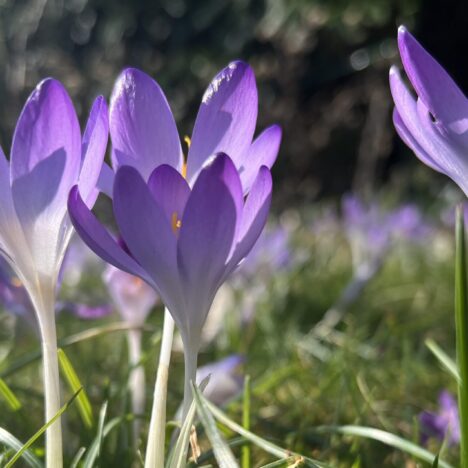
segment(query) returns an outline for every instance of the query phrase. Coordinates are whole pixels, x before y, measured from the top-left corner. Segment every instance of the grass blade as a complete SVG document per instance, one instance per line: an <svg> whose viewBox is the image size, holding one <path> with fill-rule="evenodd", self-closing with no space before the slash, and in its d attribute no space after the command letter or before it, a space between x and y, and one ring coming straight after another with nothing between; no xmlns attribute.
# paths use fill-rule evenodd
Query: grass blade
<svg viewBox="0 0 468 468"><path fill-rule="evenodd" d="M11 468L14 464L33 443L47 430L47 428L53 424L70 406L75 400L78 396L82 389L80 388L64 406L57 412L55 416L51 419L36 432L16 453L5 466L5 468Z"/></svg>
<svg viewBox="0 0 468 468"><path fill-rule="evenodd" d="M399 436L382 430L370 427L350 425L344 426L322 426L315 429L318 433L336 432L345 435L361 437L378 441L384 444L402 451L420 460L433 464L436 456L427 450ZM453 468L450 464L439 459L438 462L438 466L442 468Z"/></svg>
<svg viewBox="0 0 468 468"><path fill-rule="evenodd" d="M457 366L454 360L448 356L445 352L435 341L431 339L426 339L425 344L428 348L434 355L439 361L443 368L459 382L460 382L460 377Z"/></svg>
<svg viewBox="0 0 468 468"><path fill-rule="evenodd" d="M58 356L61 369L69 386L74 393L80 388L84 388L81 383L76 372L73 367L70 361L62 349L58 349ZM87 428L91 428L94 423L92 409L89 399L84 389L79 395L77 399L78 408L83 422Z"/></svg>
<svg viewBox="0 0 468 468"><path fill-rule="evenodd" d="M10 448L16 451L20 451L24 445L22 442L21 442L10 433L4 429L0 427L0 444ZM21 455L23 457L23 461L33 468L42 468L41 462L28 450L24 450Z"/></svg>
<svg viewBox="0 0 468 468"><path fill-rule="evenodd" d="M13 392L4 381L0 377L0 393L12 411L16 411L20 409L21 408L21 404L20 402Z"/></svg>
<svg viewBox="0 0 468 468"><path fill-rule="evenodd" d="M291 451L284 449L268 441L247 430L229 418L218 408L200 394L201 398L209 410L217 420L229 428L265 451L281 459L286 459L292 456L301 457L306 465L306 466L318 468L328 468L330 465L291 452Z"/></svg>
<svg viewBox="0 0 468 468"><path fill-rule="evenodd" d="M106 436L109 431L105 434L104 431L104 426L105 420L107 413L108 402L106 401L102 406L99 415L98 425L97 432L96 436L88 452L83 464L83 468L93 468L95 460L99 458L103 438ZM120 418L117 419L120 420Z"/></svg>
<svg viewBox="0 0 468 468"><path fill-rule="evenodd" d="M457 363L461 380L458 386L458 400L460 419L460 460L462 468L468 468L468 448L467 444L468 430L468 318L467 285L466 256L465 241L464 216L463 205L457 205L456 230L455 289L455 311L456 341Z"/></svg>
<svg viewBox="0 0 468 468"><path fill-rule="evenodd" d="M243 405L242 420L244 429L250 430L250 409L251 391L250 376L246 374L244 382L243 401ZM245 444L242 448L242 468L250 468L250 444Z"/></svg>
<svg viewBox="0 0 468 468"><path fill-rule="evenodd" d="M235 468L239 466L234 457L231 451L217 429L215 421L212 415L201 397L201 393L192 382L192 390L195 403L197 408L197 412L204 427L213 449L215 457L220 467L221 468Z"/></svg>
<svg viewBox="0 0 468 468"><path fill-rule="evenodd" d="M70 464L70 468L77 468L79 463L83 456L86 451L86 448L84 447L80 447Z"/></svg>

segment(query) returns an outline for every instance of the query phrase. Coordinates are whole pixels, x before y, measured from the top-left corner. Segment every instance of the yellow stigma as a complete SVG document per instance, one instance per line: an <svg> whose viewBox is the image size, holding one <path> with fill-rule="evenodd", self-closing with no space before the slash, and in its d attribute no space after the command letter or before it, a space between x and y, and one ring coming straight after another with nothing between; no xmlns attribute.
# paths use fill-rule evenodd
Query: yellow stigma
<svg viewBox="0 0 468 468"><path fill-rule="evenodd" d="M171 221L171 226L174 233L175 234L177 234L178 231L181 227L181 221L182 220L178 219L177 211L172 214Z"/></svg>
<svg viewBox="0 0 468 468"><path fill-rule="evenodd" d="M181 172L183 177L186 179L187 171L187 158L185 158L182 168L182 170ZM184 141L186 144L189 151L191 144L191 139L190 137L186 135L184 138ZM188 154L188 150L187 152Z"/></svg>

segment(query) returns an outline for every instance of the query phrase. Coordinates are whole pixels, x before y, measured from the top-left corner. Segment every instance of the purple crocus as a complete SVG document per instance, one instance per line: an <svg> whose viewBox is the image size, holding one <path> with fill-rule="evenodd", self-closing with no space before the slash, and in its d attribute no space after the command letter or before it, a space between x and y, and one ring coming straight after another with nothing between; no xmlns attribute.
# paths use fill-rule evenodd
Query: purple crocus
<svg viewBox="0 0 468 468"><path fill-rule="evenodd" d="M141 328L153 307L157 304L159 297L154 289L137 276L131 275L108 264L103 277L109 293L122 319L132 327L127 332L130 371L128 384L130 392L132 412L137 415L143 414L145 403L145 368L140 364L142 347L142 332ZM136 418L133 423L133 430L134 442L137 442L140 430L141 420Z"/></svg>
<svg viewBox="0 0 468 468"><path fill-rule="evenodd" d="M460 443L460 426L457 401L450 392L443 390L438 397L439 409L436 413L426 411L420 414L419 418L420 422L422 439L424 443L430 438L435 438L441 441L447 440L449 445L454 445Z"/></svg>
<svg viewBox="0 0 468 468"><path fill-rule="evenodd" d="M230 64L216 76L204 94L193 132L189 152L185 164L173 116L162 90L150 77L135 69L126 69L117 81L111 100L110 121L113 172L108 170L107 191L113 198L114 213L124 245L111 236L97 220L83 201L80 188L76 186L70 193L69 212L76 229L85 242L101 257L118 268L141 278L156 289L178 326L184 342L186 369L185 396L188 404L191 394L190 381L194 380L202 327L216 292L228 275L249 252L263 229L269 210L272 185L270 169L276 158L282 131L274 124L253 141L257 114L257 93L254 75L249 65L238 61Z"/></svg>
<svg viewBox="0 0 468 468"><path fill-rule="evenodd" d="M238 354L233 354L215 362L206 365L199 368L197 372L197 382L203 381L206 377L210 376L209 382L204 390L204 396L217 405L223 405L236 396L241 392L244 380L243 376L240 372L240 366L245 362L245 357Z"/></svg>
<svg viewBox="0 0 468 468"><path fill-rule="evenodd" d="M73 105L64 87L55 79L46 79L39 84L26 102L15 129L9 163L0 149L0 250L28 292L38 320L43 348L46 420L50 420L60 409L55 323L55 296L57 280L61 266L72 232L72 227L67 214L67 197L72 186L78 184L84 201L91 208L98 194L96 186L100 173L108 136L108 120L106 104L102 97L97 98L92 108L86 129L82 139L78 120ZM48 427L46 441L46 466L62 467L62 457L60 420Z"/></svg>
<svg viewBox="0 0 468 468"><path fill-rule="evenodd" d="M397 68L393 66L390 71L390 85L395 107L393 117L395 128L402 139L415 153L420 160L431 168L448 176L468 195L468 160L466 156L468 149L468 102L464 94L447 73L402 25L398 32L398 43L403 66L415 93L416 98L404 83Z"/></svg>

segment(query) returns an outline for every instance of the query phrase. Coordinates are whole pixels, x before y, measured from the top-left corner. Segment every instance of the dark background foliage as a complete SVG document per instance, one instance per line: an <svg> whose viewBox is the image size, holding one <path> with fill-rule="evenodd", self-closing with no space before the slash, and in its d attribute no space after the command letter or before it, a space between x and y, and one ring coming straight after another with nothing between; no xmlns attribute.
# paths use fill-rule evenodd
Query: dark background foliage
<svg viewBox="0 0 468 468"><path fill-rule="evenodd" d="M46 76L54 76L63 82L71 94L83 122L94 96L102 92L108 99L114 81L122 68L129 65L139 67L156 78L166 92L179 125L181 135L190 134L201 96L211 77L232 59L241 58L250 62L255 69L260 93L259 128L279 121L285 132L280 158L275 168L277 206L288 206L293 201L307 202L322 197L335 197L351 189L369 197L384 184L410 197L436 189L444 179L423 169L395 135L391 121L391 106L387 75L389 66L399 61L396 46L397 25L405 23L458 81L464 90L468 85L467 47L468 43L468 5L465 1L421 0L199 0L124 0L2 0L0 5L0 140L6 153L9 148L15 123L25 99L37 82Z"/></svg>

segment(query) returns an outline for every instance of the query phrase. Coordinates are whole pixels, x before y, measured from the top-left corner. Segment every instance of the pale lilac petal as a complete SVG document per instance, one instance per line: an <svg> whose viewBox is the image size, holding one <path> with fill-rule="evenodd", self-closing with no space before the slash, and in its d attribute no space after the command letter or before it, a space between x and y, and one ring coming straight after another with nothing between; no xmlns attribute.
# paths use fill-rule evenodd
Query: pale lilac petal
<svg viewBox="0 0 468 468"><path fill-rule="evenodd" d="M148 180L148 186L156 201L164 211L171 225L175 222L181 220L182 218L186 203L190 195L190 189L186 181L178 171L170 166L166 165L162 165L155 169Z"/></svg>
<svg viewBox="0 0 468 468"><path fill-rule="evenodd" d="M204 94L194 127L187 162L187 178L191 185L207 159L214 154L221 152L228 154L237 166L240 166L242 157L251 144L255 129L258 107L258 99L254 73L248 64L240 61L236 61L231 63L215 77Z"/></svg>
<svg viewBox="0 0 468 468"><path fill-rule="evenodd" d="M10 263L21 263L19 256L25 259L29 254L29 250L22 230L16 215L13 203L10 184L10 171L9 164L5 156L1 147L0 148L0 241L0 249L4 256L8 257Z"/></svg>
<svg viewBox="0 0 468 468"><path fill-rule="evenodd" d="M99 191L96 187L100 174L106 150L109 130L108 113L107 105L104 98L100 96L95 101L91 110L83 137L82 142L82 162L78 185L81 193L88 206L92 208L97 198Z"/></svg>
<svg viewBox="0 0 468 468"><path fill-rule="evenodd" d="M101 171L97 183L97 189L102 193L106 195L111 199L113 195L114 172L110 166L105 162L101 165Z"/></svg>
<svg viewBox="0 0 468 468"><path fill-rule="evenodd" d="M92 306L85 304L75 304L71 306L71 312L79 318L85 320L95 320L103 318L108 316L112 313L112 309L110 305L106 304L96 306Z"/></svg>
<svg viewBox="0 0 468 468"><path fill-rule="evenodd" d="M390 74L390 82L391 90L394 102L399 115L407 130L412 135L414 140L418 142L419 146L427 155L431 155L434 163L431 167L438 166L441 171L451 177L468 195L468 184L466 178L468 171L468 161L465 156L466 150L454 139L450 137L452 133L449 129L445 128L439 123L437 124L433 122L427 109L421 101L416 101L404 84L396 68L392 67Z"/></svg>
<svg viewBox="0 0 468 468"><path fill-rule="evenodd" d="M245 194L249 192L261 166L265 166L270 169L273 165L277 157L281 141L282 133L281 127L274 125L264 130L253 142L242 159L242 163L239 169L241 179L243 188Z"/></svg>
<svg viewBox="0 0 468 468"><path fill-rule="evenodd" d="M38 85L29 98L20 116L13 139L10 168L14 204L21 223L27 225L42 217L48 220L47 225L53 225L56 220L60 223L66 211L68 192L77 180L80 166L81 143L80 130L76 114L71 101L66 91L58 81L51 79L46 79Z"/></svg>
<svg viewBox="0 0 468 468"><path fill-rule="evenodd" d="M268 216L271 203L272 185L271 173L267 167L263 166L260 170L245 203L241 227L237 239L237 244L229 263L227 274L235 268L238 264L251 250L261 233L266 223Z"/></svg>
<svg viewBox="0 0 468 468"><path fill-rule="evenodd" d="M462 139L468 144L468 137L466 133L468 129L468 101L463 93L444 69L420 44L404 27L400 27L398 33L398 43L403 64L406 72L416 92L424 104L437 120L441 120L448 127L459 135L465 134Z"/></svg>
<svg viewBox="0 0 468 468"><path fill-rule="evenodd" d="M129 68L122 73L115 84L111 99L110 110L110 130L112 142L112 162L115 171L124 164L136 167L146 182L153 169L162 164L168 164L179 170L182 168L183 156L175 121L165 96L158 84L146 74L136 69Z"/></svg>
<svg viewBox="0 0 468 468"><path fill-rule="evenodd" d="M140 264L148 273L157 285L164 303L174 315L179 308L174 304L180 297L179 285L176 260L176 237L164 212L154 199L148 187L137 170L129 166L123 166L117 171L114 186L114 212L122 236L131 253Z"/></svg>
<svg viewBox="0 0 468 468"><path fill-rule="evenodd" d="M179 235L178 250L178 261L183 293L186 298L186 306L196 313L185 318L185 328L181 329L182 335L189 330L191 334L196 335L201 329L214 296L219 285L219 281L224 273L225 267L234 239L237 221L237 212L236 203L229 184L232 177L232 170L236 172L233 164L227 156L219 155L199 175L186 206Z"/></svg>
<svg viewBox="0 0 468 468"><path fill-rule="evenodd" d="M400 137L409 148L413 150L416 155L422 162L436 171L446 174L444 170L421 146L418 142L409 131L405 125L403 121L396 108L395 108L393 112L393 121L395 128L397 132Z"/></svg>
<svg viewBox="0 0 468 468"><path fill-rule="evenodd" d="M68 204L69 215L75 229L78 233L83 241L87 244L89 248L105 261L128 273L138 276L150 284L154 284L142 268L118 243L101 224L85 204L81 197L77 186L74 186L70 192Z"/></svg>

